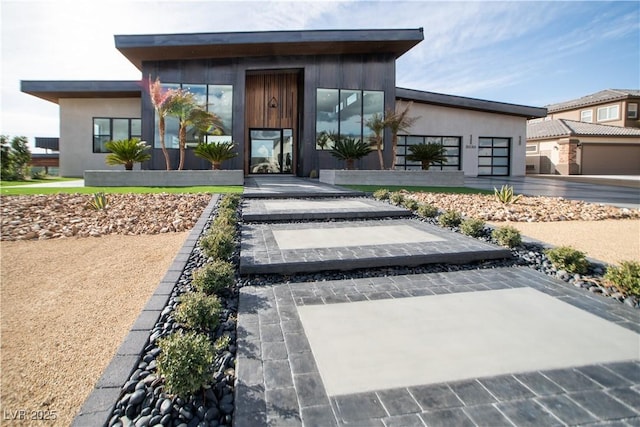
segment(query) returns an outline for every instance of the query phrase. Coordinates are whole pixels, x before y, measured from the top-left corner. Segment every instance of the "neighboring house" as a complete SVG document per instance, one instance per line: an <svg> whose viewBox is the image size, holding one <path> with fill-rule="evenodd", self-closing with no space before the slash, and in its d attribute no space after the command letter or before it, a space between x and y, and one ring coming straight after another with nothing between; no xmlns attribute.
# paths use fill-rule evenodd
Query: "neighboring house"
<svg viewBox="0 0 640 427"><path fill-rule="evenodd" d="M395 82L395 60L423 40L422 28L394 30L329 30L115 36L116 48L142 72L142 81L22 81L22 91L58 104L60 108L60 167L62 176L82 176L85 170L106 169L104 143L112 139L139 137L153 146L152 159L141 166L145 169L164 169L164 158L160 149L155 113L148 95L148 82L159 78L166 88L184 88L195 94L199 102L222 119L223 127L216 135L187 133L188 146L193 147L200 141L235 141L240 155L224 164L227 169L243 169L246 174L274 173L307 176L314 170L343 168L345 164L329 154L333 143L327 134L368 140L372 133L364 124L369 118L413 101L410 117L420 117L400 140L397 159L399 169L417 169L418 165L404 160L408 145L421 142L435 142L446 146L449 162L444 168L463 170L466 176L488 175L516 176L525 174L526 119L545 117L546 109L398 88ZM166 138L173 164L177 165L177 121L169 117ZM208 169L210 165L187 150L185 169ZM357 163L359 169L379 169L377 156L373 153ZM391 162L391 133L386 131L383 155L388 166Z"/></svg>
<svg viewBox="0 0 640 427"><path fill-rule="evenodd" d="M530 120L527 126L526 173L572 175L627 175L640 174L640 122L638 114L638 106L640 102L640 90L618 90L608 89L574 100L547 106L548 114L546 118Z"/></svg>

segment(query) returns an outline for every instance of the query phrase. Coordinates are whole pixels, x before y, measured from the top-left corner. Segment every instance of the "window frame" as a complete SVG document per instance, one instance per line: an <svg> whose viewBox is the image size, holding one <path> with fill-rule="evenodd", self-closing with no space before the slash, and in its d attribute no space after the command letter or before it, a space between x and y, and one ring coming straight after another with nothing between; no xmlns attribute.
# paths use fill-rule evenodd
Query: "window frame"
<svg viewBox="0 0 640 427"><path fill-rule="evenodd" d="M597 108L597 121L600 122L619 120L620 116L620 104L605 106ZM615 109L615 117L612 118L611 111ZM601 112L606 112L606 117L601 117Z"/></svg>
<svg viewBox="0 0 640 427"><path fill-rule="evenodd" d="M408 153L408 146L424 143L429 139L440 139L441 146L446 138L455 138L458 142L457 146L451 145L447 145L444 147L457 148L458 150L458 156L446 156L449 157L457 157L458 161L457 164L448 163L444 164L434 164L430 166L430 170L452 170L451 168L457 166L458 171L462 170L462 160L463 156L462 143L462 136L450 135L405 135L398 135L398 139L396 159L396 169L403 168L400 170L421 170L421 166L418 161L410 164L406 157ZM406 141L410 138L419 141L413 144L410 144Z"/></svg>
<svg viewBox="0 0 640 427"><path fill-rule="evenodd" d="M531 153L532 154L538 153L538 144L526 144L525 149L525 153L527 154ZM532 146L533 150L529 150Z"/></svg>
<svg viewBox="0 0 640 427"><path fill-rule="evenodd" d="M105 142L113 141L113 131L114 127L113 124L114 120L127 120L127 129L128 139L137 138L141 139L142 137L141 133L138 135L132 135L132 121L136 120L140 121L139 128L141 132L141 118L133 117L107 117L97 116L92 118L92 152L96 154L107 154L111 152L104 147ZM109 120L109 133L103 133L96 135L95 130L95 120ZM102 142L97 141L96 138L103 138L108 137L106 141ZM104 148L103 150L99 149L97 150L98 147Z"/></svg>
<svg viewBox="0 0 640 427"><path fill-rule="evenodd" d="M627 119L638 119L638 103L628 103L627 106ZM631 107L633 106L634 108Z"/></svg>
<svg viewBox="0 0 640 427"><path fill-rule="evenodd" d="M509 137L498 137L480 136L478 139L478 153L477 157L478 171L478 176L510 176L511 170L512 139ZM507 151L507 155L495 155L494 153L496 149L506 149ZM491 155L480 155L480 149L487 148L491 150ZM507 174L499 174L495 173L495 168L506 168ZM506 165L497 164L493 161L496 159L503 159L507 159ZM489 165L482 165L480 160L485 158L488 158L492 160ZM491 173L489 174L480 173L480 168L491 168ZM495 144L499 140L506 140L506 147ZM482 144L488 140L490 140L490 146L483 146Z"/></svg>
<svg viewBox="0 0 640 427"><path fill-rule="evenodd" d="M582 122L593 123L593 110L591 109L587 109L589 110L582 110L580 113L580 121ZM588 113L588 119L585 118L586 113Z"/></svg>

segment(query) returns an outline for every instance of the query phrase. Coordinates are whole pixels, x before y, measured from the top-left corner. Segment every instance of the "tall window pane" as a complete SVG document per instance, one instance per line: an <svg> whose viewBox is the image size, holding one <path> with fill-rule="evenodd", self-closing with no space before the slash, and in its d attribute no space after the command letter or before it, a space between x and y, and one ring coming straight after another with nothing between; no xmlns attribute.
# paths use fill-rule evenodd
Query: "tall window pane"
<svg viewBox="0 0 640 427"><path fill-rule="evenodd" d="M340 137L343 138L348 137L360 140L362 136L362 92L358 90L341 90L338 108L340 119Z"/></svg>
<svg viewBox="0 0 640 427"><path fill-rule="evenodd" d="M131 137L134 138L141 138L141 119L131 119Z"/></svg>
<svg viewBox="0 0 640 427"><path fill-rule="evenodd" d="M380 91L363 91L363 122L365 124L377 114L380 117L384 118L384 92ZM375 133L365 125L363 128L363 137L366 142Z"/></svg>
<svg viewBox="0 0 640 427"><path fill-rule="evenodd" d="M113 127L112 136L113 140L124 140L129 139L129 119L113 119Z"/></svg>
<svg viewBox="0 0 640 427"><path fill-rule="evenodd" d="M207 94L207 110L217 115L221 120L223 125L220 131L221 135L207 135L207 141L231 141L233 103L233 90L231 85L208 85Z"/></svg>
<svg viewBox="0 0 640 427"><path fill-rule="evenodd" d="M95 118L93 121L93 152L98 153L103 153L108 151L103 145L111 139L111 128L110 119L106 118Z"/></svg>
<svg viewBox="0 0 640 427"><path fill-rule="evenodd" d="M317 89L316 110L316 149L332 149L339 131L339 90L335 89Z"/></svg>

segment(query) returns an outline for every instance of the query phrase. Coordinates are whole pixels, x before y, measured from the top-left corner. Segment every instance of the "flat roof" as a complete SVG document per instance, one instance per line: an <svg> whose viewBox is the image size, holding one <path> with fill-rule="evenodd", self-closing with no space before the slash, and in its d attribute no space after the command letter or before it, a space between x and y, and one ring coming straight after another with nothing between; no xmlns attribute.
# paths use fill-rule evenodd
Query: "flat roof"
<svg viewBox="0 0 640 427"><path fill-rule="evenodd" d="M396 88L396 99L399 99L455 108L459 108L472 110L511 115L525 117L529 119L545 117L548 113L546 108L528 106L471 98L424 91L402 88Z"/></svg>
<svg viewBox="0 0 640 427"><path fill-rule="evenodd" d="M142 85L141 81L21 81L21 91L40 98L57 104L61 98L140 98Z"/></svg>
<svg viewBox="0 0 640 427"><path fill-rule="evenodd" d="M141 71L143 61L246 57L254 56L317 55L333 55L379 53L393 54L397 58L409 50L424 39L423 28L413 29L322 30L203 33L132 35L114 35L116 48Z"/></svg>

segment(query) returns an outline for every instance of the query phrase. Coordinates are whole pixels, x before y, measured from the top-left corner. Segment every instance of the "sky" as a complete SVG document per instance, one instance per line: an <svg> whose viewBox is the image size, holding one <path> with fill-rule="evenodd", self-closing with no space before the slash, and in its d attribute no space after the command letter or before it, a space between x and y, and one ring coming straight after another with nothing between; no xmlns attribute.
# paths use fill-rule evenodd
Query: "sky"
<svg viewBox="0 0 640 427"><path fill-rule="evenodd" d="M1 65L0 134L27 136L32 144L34 136L59 137L59 110L56 104L20 92L20 80L140 80L142 74L115 48L114 35L322 29L365 29L424 28L424 40L397 60L396 84L401 87L531 106L542 106L578 98L607 88L640 89L640 1L460 1L398 0L304 1L86 0L0 0L0 51Z"/></svg>

